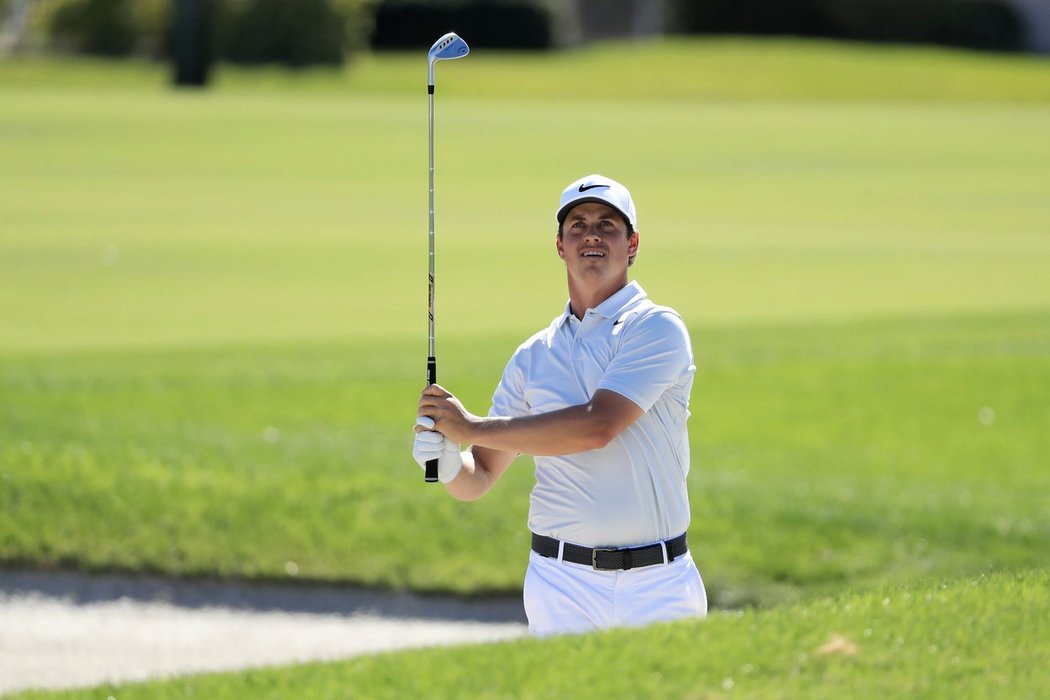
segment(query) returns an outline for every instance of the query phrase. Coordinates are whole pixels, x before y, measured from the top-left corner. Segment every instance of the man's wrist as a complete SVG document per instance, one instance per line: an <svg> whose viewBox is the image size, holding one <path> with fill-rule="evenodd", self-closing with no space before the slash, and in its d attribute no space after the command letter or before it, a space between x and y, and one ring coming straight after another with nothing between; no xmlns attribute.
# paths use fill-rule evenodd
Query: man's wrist
<svg viewBox="0 0 1050 700"><path fill-rule="evenodd" d="M465 444L474 444L484 432L484 425L488 419L484 417L471 415L468 419L466 425L466 434L461 442Z"/></svg>
<svg viewBox="0 0 1050 700"><path fill-rule="evenodd" d="M465 442L495 449L505 449L501 437L501 427L507 425L510 419L506 417L493 416L479 417L475 416L469 423L469 433L468 438Z"/></svg>

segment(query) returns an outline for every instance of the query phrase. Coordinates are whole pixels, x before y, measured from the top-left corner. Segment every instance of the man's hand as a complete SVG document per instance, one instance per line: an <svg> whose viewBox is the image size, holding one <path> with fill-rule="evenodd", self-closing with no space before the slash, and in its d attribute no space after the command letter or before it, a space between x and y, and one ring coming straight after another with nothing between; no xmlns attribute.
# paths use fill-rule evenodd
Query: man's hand
<svg viewBox="0 0 1050 700"><path fill-rule="evenodd" d="M417 422L413 452L413 456L417 463L425 470L426 462L432 459L438 459L438 475L440 482L447 484L456 478L462 467L462 459L458 444L448 439L440 433L433 431L434 421L426 417L419 417Z"/></svg>
<svg viewBox="0 0 1050 700"><path fill-rule="evenodd" d="M456 443L468 443L473 441L472 432L474 426L480 421L478 417L468 412L456 397L439 385L435 384L427 386L423 391L420 400L417 416L431 418L434 424L432 429L437 431ZM417 431L427 429L416 427Z"/></svg>

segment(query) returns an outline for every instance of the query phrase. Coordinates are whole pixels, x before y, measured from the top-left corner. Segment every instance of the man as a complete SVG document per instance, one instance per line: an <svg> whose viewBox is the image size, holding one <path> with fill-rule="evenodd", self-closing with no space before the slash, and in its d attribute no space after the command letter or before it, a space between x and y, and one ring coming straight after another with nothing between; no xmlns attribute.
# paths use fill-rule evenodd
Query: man
<svg viewBox="0 0 1050 700"><path fill-rule="evenodd" d="M569 299L565 312L518 348L503 373L487 417L472 415L451 392L438 385L427 386L420 397L413 455L422 467L428 459L439 459L439 477L454 498L473 501L486 493L521 452L535 457L536 483L530 498L529 526L534 538L523 591L530 632L540 636L706 615L706 591L684 539L690 516L686 480L689 468L688 405L695 369L687 329L676 311L650 303L641 287L627 278L640 244L635 205L626 187L597 173L573 182L560 196L556 250L566 267ZM460 442L472 445L460 453Z"/></svg>

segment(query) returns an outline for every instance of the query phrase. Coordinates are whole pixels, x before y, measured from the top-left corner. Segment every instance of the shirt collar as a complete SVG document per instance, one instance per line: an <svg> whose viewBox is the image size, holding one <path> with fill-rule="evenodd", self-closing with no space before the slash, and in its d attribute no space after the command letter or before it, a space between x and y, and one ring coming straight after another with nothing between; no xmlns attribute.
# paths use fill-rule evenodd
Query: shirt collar
<svg viewBox="0 0 1050 700"><path fill-rule="evenodd" d="M631 281L617 292L593 309L587 309L585 313L593 311L604 318L618 317L629 307L646 298L647 294L638 282ZM573 317L570 303L567 302L563 313L558 322L559 327Z"/></svg>

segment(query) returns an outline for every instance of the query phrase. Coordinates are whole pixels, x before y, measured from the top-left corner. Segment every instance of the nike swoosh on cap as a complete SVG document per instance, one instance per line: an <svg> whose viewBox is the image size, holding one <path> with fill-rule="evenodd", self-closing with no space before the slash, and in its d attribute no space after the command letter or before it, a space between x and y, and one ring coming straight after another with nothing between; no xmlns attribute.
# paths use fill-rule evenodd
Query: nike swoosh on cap
<svg viewBox="0 0 1050 700"><path fill-rule="evenodd" d="M611 185L601 184L586 185L580 184L578 191L583 192L587 191L591 189L600 188L609 188Z"/></svg>

